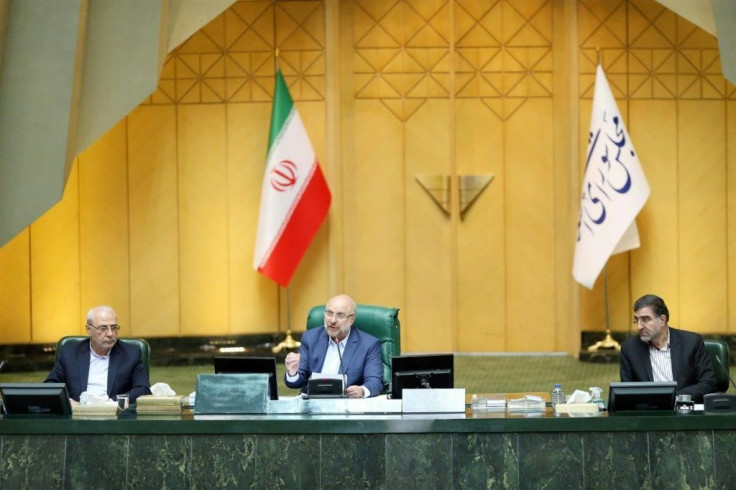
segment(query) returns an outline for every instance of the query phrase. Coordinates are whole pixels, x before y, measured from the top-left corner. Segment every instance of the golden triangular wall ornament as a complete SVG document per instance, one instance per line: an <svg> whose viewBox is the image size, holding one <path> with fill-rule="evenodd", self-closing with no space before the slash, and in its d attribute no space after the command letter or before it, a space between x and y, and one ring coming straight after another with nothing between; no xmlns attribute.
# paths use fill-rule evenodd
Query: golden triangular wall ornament
<svg viewBox="0 0 736 490"><path fill-rule="evenodd" d="M450 201L451 179L450 175L419 175L415 177L419 183L440 207L446 214L450 215Z"/></svg>
<svg viewBox="0 0 736 490"><path fill-rule="evenodd" d="M460 215L461 219L472 204L490 183L495 176L491 174L480 174L478 175L458 175L458 184ZM438 205L447 215L451 214L451 204L450 200L451 184L451 176L447 175L419 175L415 177L419 183Z"/></svg>
<svg viewBox="0 0 736 490"><path fill-rule="evenodd" d="M489 174L482 174L478 175L460 175L459 178L460 215L463 220L465 213L471 205L485 189L493 179L495 175Z"/></svg>

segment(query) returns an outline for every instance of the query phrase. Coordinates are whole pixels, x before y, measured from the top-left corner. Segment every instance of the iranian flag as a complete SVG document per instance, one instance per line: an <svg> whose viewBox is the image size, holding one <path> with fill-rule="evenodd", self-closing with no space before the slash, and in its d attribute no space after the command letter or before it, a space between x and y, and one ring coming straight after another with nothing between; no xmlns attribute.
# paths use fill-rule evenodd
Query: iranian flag
<svg viewBox="0 0 736 490"><path fill-rule="evenodd" d="M277 69L266 168L263 182L254 260L254 269L286 288L298 265L328 212L331 200L331 195L315 153L298 112L290 95L280 70Z"/></svg>

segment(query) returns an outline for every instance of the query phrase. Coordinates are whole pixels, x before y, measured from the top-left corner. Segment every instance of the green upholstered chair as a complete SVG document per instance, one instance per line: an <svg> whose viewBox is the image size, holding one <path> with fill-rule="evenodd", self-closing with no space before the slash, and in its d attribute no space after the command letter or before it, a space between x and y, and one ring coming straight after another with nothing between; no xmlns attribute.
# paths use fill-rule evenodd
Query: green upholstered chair
<svg viewBox="0 0 736 490"><path fill-rule="evenodd" d="M132 338L118 338L118 341L125 342L139 347L141 351L143 364L147 374L150 378L150 347L148 342L144 339ZM69 343L74 343L90 338L86 336L66 336L61 338L57 344L55 356L55 361L58 356L58 354L63 346Z"/></svg>
<svg viewBox="0 0 736 490"><path fill-rule="evenodd" d="M376 337L382 342L381 354L384 371L383 376L384 388L383 393L387 393L391 380L391 357L401 355L400 336L400 322L398 318L399 309L386 307L357 304L356 315L353 327ZM325 305L312 307L308 314L306 329L324 326L324 313Z"/></svg>
<svg viewBox="0 0 736 490"><path fill-rule="evenodd" d="M706 350L711 359L719 392L728 392L729 384L728 370L730 365L729 362L729 348L727 342L720 340L704 340ZM717 358L720 362L716 361Z"/></svg>

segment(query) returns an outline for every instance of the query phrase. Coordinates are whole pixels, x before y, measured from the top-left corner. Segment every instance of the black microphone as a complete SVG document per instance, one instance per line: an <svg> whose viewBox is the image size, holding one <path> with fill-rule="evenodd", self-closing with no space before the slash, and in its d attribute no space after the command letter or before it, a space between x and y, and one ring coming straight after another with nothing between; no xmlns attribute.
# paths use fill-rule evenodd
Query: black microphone
<svg viewBox="0 0 736 490"><path fill-rule="evenodd" d="M344 373L343 362L340 350L340 344L339 340L336 338L333 340L335 341L340 361L338 374L342 374L343 384L343 391L342 389L343 396L346 392L347 385L346 378L346 373Z"/></svg>
<svg viewBox="0 0 736 490"><path fill-rule="evenodd" d="M736 388L736 384L730 375L728 367L724 367L722 363L718 357L716 356L714 356L714 358L718 363L721 367L723 367L725 372L729 379L733 387Z"/></svg>

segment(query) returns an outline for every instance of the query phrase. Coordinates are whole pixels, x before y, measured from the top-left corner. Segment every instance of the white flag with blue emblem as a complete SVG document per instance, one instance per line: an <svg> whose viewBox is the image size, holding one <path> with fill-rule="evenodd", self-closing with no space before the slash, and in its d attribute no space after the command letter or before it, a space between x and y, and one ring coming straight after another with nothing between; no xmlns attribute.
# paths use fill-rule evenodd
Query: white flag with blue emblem
<svg viewBox="0 0 736 490"><path fill-rule="evenodd" d="M650 195L650 189L634 148L608 84L603 69L599 64L597 71L584 178L583 183L573 270L573 275L577 282L590 289L611 255L633 249L640 245L635 219Z"/></svg>

